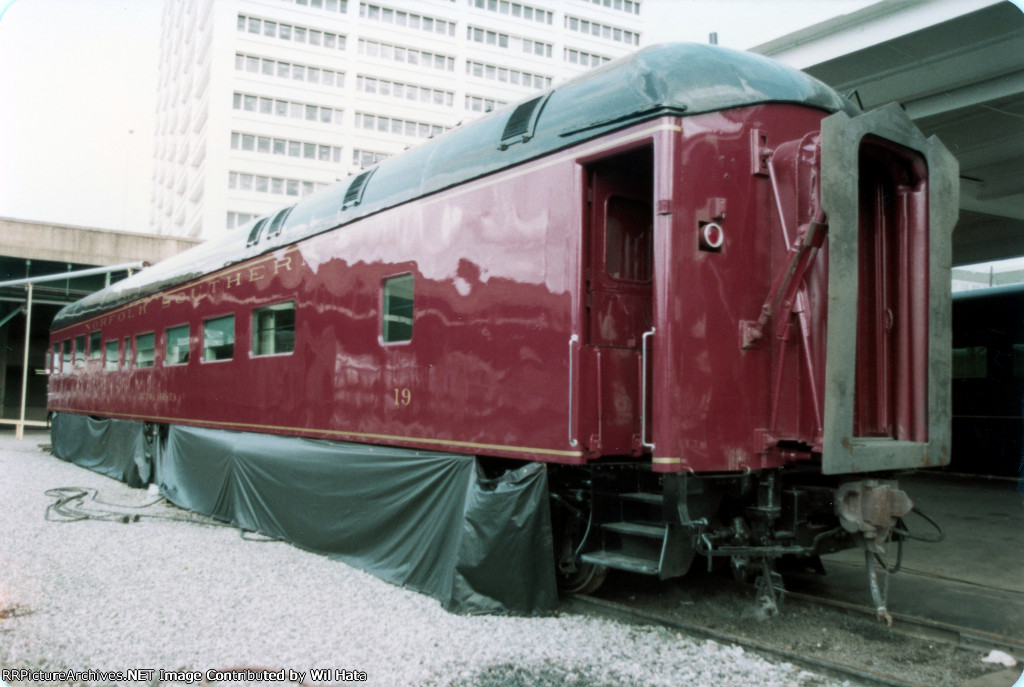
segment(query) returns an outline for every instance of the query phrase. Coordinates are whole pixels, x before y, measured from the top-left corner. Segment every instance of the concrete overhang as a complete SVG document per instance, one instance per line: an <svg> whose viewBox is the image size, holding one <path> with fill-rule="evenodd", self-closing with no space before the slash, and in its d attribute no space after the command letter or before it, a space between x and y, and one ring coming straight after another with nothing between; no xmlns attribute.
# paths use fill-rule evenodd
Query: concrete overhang
<svg viewBox="0 0 1024 687"><path fill-rule="evenodd" d="M900 103L926 136L936 135L959 160L961 180L961 213L954 237L953 262L959 265L1024 255L1024 13L1016 4L1002 0L888 0L795 32L750 49L806 71L844 93L854 94L866 110L892 102Z"/></svg>
<svg viewBox="0 0 1024 687"><path fill-rule="evenodd" d="M114 265L136 260L153 264L177 254L201 242L195 239L43 223L4 218L0 218L0 235L3 239L0 255L11 258L91 265Z"/></svg>

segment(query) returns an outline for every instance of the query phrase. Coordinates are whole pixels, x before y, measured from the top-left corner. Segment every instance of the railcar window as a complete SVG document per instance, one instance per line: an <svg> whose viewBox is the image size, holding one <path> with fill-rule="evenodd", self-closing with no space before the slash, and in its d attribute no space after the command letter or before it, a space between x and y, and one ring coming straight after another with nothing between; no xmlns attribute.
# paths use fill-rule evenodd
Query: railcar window
<svg viewBox="0 0 1024 687"><path fill-rule="evenodd" d="M78 368L84 366L85 362L86 339L85 335L74 337L74 367Z"/></svg>
<svg viewBox="0 0 1024 687"><path fill-rule="evenodd" d="M118 369L120 357L119 345L119 341L115 339L116 340L107 341L105 345L105 356L104 369L108 371L113 371Z"/></svg>
<svg viewBox="0 0 1024 687"><path fill-rule="evenodd" d="M188 324L166 328L166 339L165 343L166 359L166 365L182 365L188 363L190 350L190 332Z"/></svg>
<svg viewBox="0 0 1024 687"><path fill-rule="evenodd" d="M61 369L63 373L69 372L72 368L72 343L70 339L63 341L61 346L62 364Z"/></svg>
<svg viewBox="0 0 1024 687"><path fill-rule="evenodd" d="M638 282L648 282L652 277L651 262L653 251L652 236L653 212L650 204L636 200L613 196L607 201L606 238L606 265L609 276L618 280Z"/></svg>
<svg viewBox="0 0 1024 687"><path fill-rule="evenodd" d="M89 336L89 348L88 355L89 359L99 359L101 356L102 347L101 349L101 332L97 330L90 333Z"/></svg>
<svg viewBox="0 0 1024 687"><path fill-rule="evenodd" d="M60 374L61 354L61 342L57 342L51 351L51 374Z"/></svg>
<svg viewBox="0 0 1024 687"><path fill-rule="evenodd" d="M203 362L208 362L231 359L233 357L235 336L234 325L234 314L204 321L203 326Z"/></svg>
<svg viewBox="0 0 1024 687"><path fill-rule="evenodd" d="M103 370L113 371L118 369L121 363L121 342L116 339L112 341L108 341L103 348Z"/></svg>
<svg viewBox="0 0 1024 687"><path fill-rule="evenodd" d="M252 333L252 353L256 356L290 353L294 350L295 332L295 301L289 301L253 310Z"/></svg>
<svg viewBox="0 0 1024 687"><path fill-rule="evenodd" d="M132 355L131 341L130 337L124 337L124 361L123 365L126 369L131 368L133 364Z"/></svg>
<svg viewBox="0 0 1024 687"><path fill-rule="evenodd" d="M135 357L136 367L141 368L146 368L154 366L155 358L155 334L151 332L150 333L140 334L135 337Z"/></svg>
<svg viewBox="0 0 1024 687"><path fill-rule="evenodd" d="M987 347L983 346L962 348L954 348L952 357L953 367L953 378L958 379L978 379L987 377Z"/></svg>
<svg viewBox="0 0 1024 687"><path fill-rule="evenodd" d="M413 326L413 287L414 283L413 275L408 274L386 279L383 286L383 301L382 338L385 343L411 341Z"/></svg>

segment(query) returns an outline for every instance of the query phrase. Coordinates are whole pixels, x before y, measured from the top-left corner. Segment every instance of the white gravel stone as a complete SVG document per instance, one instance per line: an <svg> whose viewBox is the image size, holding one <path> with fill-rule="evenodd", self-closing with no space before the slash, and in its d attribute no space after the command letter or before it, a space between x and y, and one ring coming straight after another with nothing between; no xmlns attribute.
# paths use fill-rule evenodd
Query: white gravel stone
<svg viewBox="0 0 1024 687"><path fill-rule="evenodd" d="M280 542L260 541L231 528L155 517L194 517L163 502L133 511L147 515L137 522L84 520L63 523L46 517L55 498L44 493L56 487L94 488L104 502L140 506L154 500L152 495L57 459L37 448L49 436L32 432L20 443L6 432L0 435L0 669L121 671L146 668L181 671L258 667L302 671L308 684L316 682L308 671L321 668L354 672L330 674L325 683L356 682L365 672L365 685L576 686L764 685L768 687L819 687L844 684L787 664L773 663L740 648L688 638L671 631L579 616L528 618L451 615L431 598L391 585L352 567Z"/></svg>

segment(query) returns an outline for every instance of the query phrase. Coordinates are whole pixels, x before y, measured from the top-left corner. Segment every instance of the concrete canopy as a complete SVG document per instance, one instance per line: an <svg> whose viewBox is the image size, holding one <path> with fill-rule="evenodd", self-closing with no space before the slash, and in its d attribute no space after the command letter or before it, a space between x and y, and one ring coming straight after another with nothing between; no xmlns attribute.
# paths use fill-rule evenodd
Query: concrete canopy
<svg viewBox="0 0 1024 687"><path fill-rule="evenodd" d="M954 234L953 263L959 265L1024 256L1024 10L1006 0L892 0L881 2L752 48L753 52L761 53L803 70L845 93L854 93L866 110L892 102L900 103L926 136L937 135L960 162L961 197L960 218Z"/></svg>

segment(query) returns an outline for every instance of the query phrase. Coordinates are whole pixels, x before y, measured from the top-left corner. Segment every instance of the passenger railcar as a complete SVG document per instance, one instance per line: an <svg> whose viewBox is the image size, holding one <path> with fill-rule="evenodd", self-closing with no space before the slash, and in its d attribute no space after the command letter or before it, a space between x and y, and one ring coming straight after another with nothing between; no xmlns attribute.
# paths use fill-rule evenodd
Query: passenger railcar
<svg viewBox="0 0 1024 687"><path fill-rule="evenodd" d="M454 451L500 466L523 460L548 462L559 575L569 589L592 589L608 566L668 577L685 573L697 555L766 571L779 556L809 558L862 541L877 552L910 502L893 482L877 478L891 472L949 462L950 236L957 209L957 163L935 139L925 139L896 106L864 114L821 82L761 57L707 45L654 46L428 142L249 226L157 265L66 308L53 323L49 408L55 412Z"/></svg>
<svg viewBox="0 0 1024 687"><path fill-rule="evenodd" d="M1024 345L1024 284L956 293L953 299L953 451L950 469L959 472L1024 478Z"/></svg>

